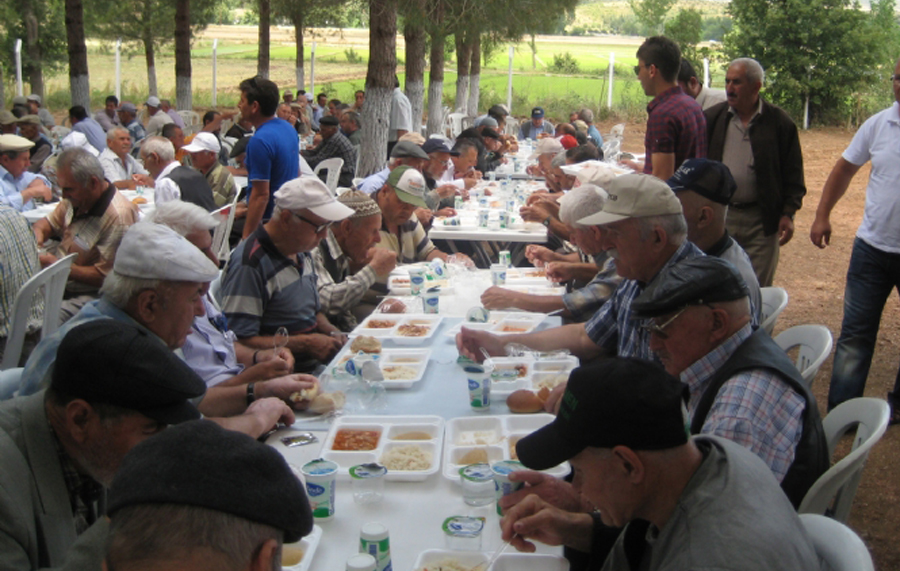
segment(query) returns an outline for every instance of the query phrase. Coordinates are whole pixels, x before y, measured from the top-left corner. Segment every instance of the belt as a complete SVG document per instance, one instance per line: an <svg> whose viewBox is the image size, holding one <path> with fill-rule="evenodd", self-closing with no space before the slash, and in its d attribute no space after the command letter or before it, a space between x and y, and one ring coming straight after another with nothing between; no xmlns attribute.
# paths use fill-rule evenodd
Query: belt
<svg viewBox="0 0 900 571"><path fill-rule="evenodd" d="M758 201L753 201L755 202L730 203L730 207L738 210L742 210L752 208L758 206Z"/></svg>

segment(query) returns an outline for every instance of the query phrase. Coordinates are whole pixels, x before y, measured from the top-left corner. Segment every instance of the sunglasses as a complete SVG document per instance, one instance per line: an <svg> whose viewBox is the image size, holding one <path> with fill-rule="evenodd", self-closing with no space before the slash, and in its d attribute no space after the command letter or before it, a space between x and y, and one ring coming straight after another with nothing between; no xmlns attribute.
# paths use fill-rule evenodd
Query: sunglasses
<svg viewBox="0 0 900 571"><path fill-rule="evenodd" d="M301 215L294 212L291 212L294 216L310 225L315 229L315 233L318 234L330 227L334 222L330 221L320 225L306 218Z"/></svg>

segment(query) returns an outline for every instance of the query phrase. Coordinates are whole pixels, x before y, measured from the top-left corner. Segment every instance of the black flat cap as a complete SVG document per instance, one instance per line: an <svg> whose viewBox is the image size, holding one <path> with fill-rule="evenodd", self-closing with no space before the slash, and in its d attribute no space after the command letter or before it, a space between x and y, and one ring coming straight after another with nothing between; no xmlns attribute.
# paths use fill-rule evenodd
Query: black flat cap
<svg viewBox="0 0 900 571"><path fill-rule="evenodd" d="M749 290L739 271L730 262L714 256L703 256L682 261L662 271L631 304L632 319L647 319L669 314L689 305L737 300L749 296Z"/></svg>
<svg viewBox="0 0 900 571"><path fill-rule="evenodd" d="M576 369L572 372L562 398L559 413L554 421L518 441L516 447L518 458L528 468L539 470L548 469L574 457L587 447L602 448L626 446L634 450L660 450L680 446L688 441L689 421L685 404L688 394L688 387L654 362L631 358L608 358Z"/></svg>
<svg viewBox="0 0 900 571"><path fill-rule="evenodd" d="M689 190L695 192L708 199L723 205L728 205L736 189L736 183L727 166L720 162L707 159L690 159L685 161L667 182L673 191Z"/></svg>
<svg viewBox="0 0 900 571"><path fill-rule="evenodd" d="M482 137L486 138L499 139L500 135L493 128L487 127L481 131Z"/></svg>
<svg viewBox="0 0 900 571"><path fill-rule="evenodd" d="M439 138L429 138L421 147L424 152L428 154L435 152L449 153L452 156L460 156L458 151L451 150L443 140Z"/></svg>
<svg viewBox="0 0 900 571"><path fill-rule="evenodd" d="M319 121L320 126L335 126L339 125L339 121L336 117L329 115L322 117Z"/></svg>
<svg viewBox="0 0 900 571"><path fill-rule="evenodd" d="M201 507L233 515L282 530L285 543L295 542L312 531L313 523L311 510L304 490L284 459L277 451L244 434L224 429L209 420L200 420L169 428L135 446L124 458L110 488L108 512L113 519L117 511L127 506L146 504L180 504Z"/></svg>
<svg viewBox="0 0 900 571"><path fill-rule="evenodd" d="M134 325L107 319L99 319L79 325L66 334L59 346L51 380L51 387L61 393L93 403L109 404L132 410L165 424L174 424L200 418L200 414L190 400L204 395L206 386L202 379L156 337Z"/></svg>

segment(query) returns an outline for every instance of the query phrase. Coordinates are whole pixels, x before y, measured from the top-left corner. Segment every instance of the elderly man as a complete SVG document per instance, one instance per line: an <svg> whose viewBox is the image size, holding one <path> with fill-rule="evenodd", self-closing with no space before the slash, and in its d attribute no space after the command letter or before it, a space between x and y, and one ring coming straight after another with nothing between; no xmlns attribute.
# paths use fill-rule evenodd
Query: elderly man
<svg viewBox="0 0 900 571"><path fill-rule="evenodd" d="M418 127L412 125L412 110L410 101L404 92L400 88L399 78L395 74L394 79L394 89L391 95L391 106L389 118L388 133L388 146L387 150L389 155L393 147L402 136L409 132L418 132Z"/></svg>
<svg viewBox="0 0 900 571"><path fill-rule="evenodd" d="M577 253L570 256L563 256L550 252L560 260L550 262L546 267L547 276L557 282L567 281L583 273L585 267L590 273L590 282L583 287L569 292L562 296L530 294L496 286L487 289L481 296L481 301L486 309L505 309L512 308L541 313L559 312L565 317L578 322L586 321L608 300L621 281L616 272L613 258L603 251L603 231L601 227L580 224L578 220L602 211L606 195L605 191L593 185L586 184L574 189L560 200L559 218L569 227L569 241L584 254L594 258L590 264L581 263Z"/></svg>
<svg viewBox="0 0 900 571"><path fill-rule="evenodd" d="M531 121L523 122L519 129L518 138L520 140L531 139L536 140L545 136L553 137L554 129L553 125L544 120L544 109L541 107L534 107L531 112Z"/></svg>
<svg viewBox="0 0 900 571"><path fill-rule="evenodd" d="M132 144L131 136L127 128L119 126L114 126L107 131L107 146L98 157L106 179L119 189L135 189L138 183L143 186L154 186L154 182L147 171L141 163L137 162L131 154Z"/></svg>
<svg viewBox="0 0 900 571"><path fill-rule="evenodd" d="M32 94L26 97L28 109L30 114L34 114L39 116L41 125L49 129L56 125L53 117L49 110L42 106L42 97L36 94Z"/></svg>
<svg viewBox="0 0 900 571"><path fill-rule="evenodd" d="M537 159L537 164L528 166L526 170L530 174L547 178L551 170L551 163L554 157L565 151L560 142L554 138L546 138L539 141L534 151L528 158L528 160L533 160Z"/></svg>
<svg viewBox="0 0 900 571"><path fill-rule="evenodd" d="M389 160L385 168L365 178L358 186L358 190L368 195L372 194L383 187L391 171L400 166L408 166L417 170L423 170L424 166L429 159L429 155L424 151L420 145L407 139L398 142L391 151Z"/></svg>
<svg viewBox="0 0 900 571"><path fill-rule="evenodd" d="M129 102L123 102L121 106L117 109L117 114L121 125L129 131L134 145L138 145L147 135L143 125L136 119L137 111L135 105Z"/></svg>
<svg viewBox="0 0 900 571"><path fill-rule="evenodd" d="M175 151L175 159L178 163L183 164L183 160L188 154L182 150L185 144L185 138L183 130L175 122L164 125L161 131L161 136L169 140L172 144Z"/></svg>
<svg viewBox="0 0 900 571"><path fill-rule="evenodd" d="M19 213L8 205L0 204L0 361L2 361L7 339L12 328L11 313L19 288L40 271L40 267L36 243L27 220ZM42 296L34 296L30 302L25 325L26 334L21 363L27 358L39 338L40 330L42 326L43 306Z"/></svg>
<svg viewBox="0 0 900 571"><path fill-rule="evenodd" d="M165 426L199 418L200 414L189 400L202 395L205 387L200 379L163 344L133 325L107 320L85 323L71 330L59 346L57 365L48 375L49 387L44 391L0 403L0 453L4 459L4 468L0 473L0 556L6 569L33 569L62 566L78 548L82 556L94 562L79 568L98 569L105 550L104 508L106 492L126 453L135 445L163 430Z"/></svg>
<svg viewBox="0 0 900 571"><path fill-rule="evenodd" d="M49 140L41 133L41 121L38 115L30 114L22 117L17 120L20 135L35 144L29 150L30 165L28 171L34 173L39 173L44 162L52 153L53 147Z"/></svg>
<svg viewBox="0 0 900 571"><path fill-rule="evenodd" d="M105 105L103 109L97 111L92 118L107 132L115 126L122 125L117 114L117 108L119 104L118 98L114 95L108 95L105 100Z"/></svg>
<svg viewBox="0 0 900 571"><path fill-rule="evenodd" d="M98 159L83 149L73 148L62 152L57 162L57 180L64 197L51 214L35 223L32 227L39 247L52 238L61 241L53 253L40 254L41 267L48 267L59 259L73 253L77 255L71 268L61 309L61 321L67 321L85 304L97 297L98 292L114 263L117 249L126 230L139 219L138 207L117 191L116 187L105 179L102 167Z"/></svg>
<svg viewBox="0 0 900 571"><path fill-rule="evenodd" d="M286 347L305 361L300 364L301 369L314 370L331 359L344 343L341 335L330 335L338 332L321 310L317 293L314 263L310 252L317 246L331 224L352 215L354 211L336 201L323 183L313 177L302 177L286 183L275 194L276 203L271 220L260 226L233 251L222 279L221 304L230 326L241 342L250 347L265 349L272 347L280 328L287 329Z"/></svg>
<svg viewBox="0 0 900 571"><path fill-rule="evenodd" d="M17 126L16 124L17 118L13 113L3 108L0 112L0 135L5 134L10 134L17 135Z"/></svg>
<svg viewBox="0 0 900 571"><path fill-rule="evenodd" d="M686 94L694 98L704 111L713 106L726 101L727 97L725 91L723 90L706 87L698 79L693 66L687 59L683 58L682 59L677 81L679 85Z"/></svg>
<svg viewBox="0 0 900 571"><path fill-rule="evenodd" d="M288 103L280 103L276 110L276 116L292 125L292 126L296 131L298 135L302 135L303 126L302 122L299 121L297 116L293 112L292 105Z"/></svg>
<svg viewBox="0 0 900 571"><path fill-rule="evenodd" d="M759 94L764 80L764 72L759 63L749 58L740 58L731 63L726 74L726 91L728 101L709 108L706 112L710 159L721 161L729 168L737 183L737 188L728 210L728 230L749 256L756 272L760 286L767 287L772 285L779 258L779 248L792 239L794 228L793 219L806 193L802 156L797 127L786 112L762 99Z"/></svg>
<svg viewBox="0 0 900 571"><path fill-rule="evenodd" d="M163 126L175 122L161 107L161 102L159 98L155 96L151 96L146 100L145 105L149 119L146 130L148 137L161 136Z"/></svg>
<svg viewBox="0 0 900 571"><path fill-rule="evenodd" d="M578 119L584 122L587 126L587 137L591 143L593 143L598 149L603 145L603 139L599 131L594 124L594 114L592 110L587 108L583 108L578 113Z"/></svg>
<svg viewBox="0 0 900 571"><path fill-rule="evenodd" d="M211 422L199 421L172 428L136 447L125 457L109 492L110 533L105 568L120 570L166 571L203 566L219 569L280 569L282 564L282 546L299 540L313 529L313 517L307 497L288 464L277 451L246 436L221 429Z"/></svg>
<svg viewBox="0 0 900 571"><path fill-rule="evenodd" d="M713 434L741 444L758 455L770 468L793 504L798 506L812 485L831 464L816 402L792 361L763 329L753 330L748 290L736 268L725 260L708 256L681 262L663 271L632 304L633 315L651 332L650 346L670 374L678 376L690 389L690 398L687 404L692 433Z"/></svg>
<svg viewBox="0 0 900 571"><path fill-rule="evenodd" d="M100 152L106 147L105 137L105 133L100 125L88 115L84 108L78 104L69 109L69 118L73 131L80 132L85 135L92 146Z"/></svg>
<svg viewBox="0 0 900 571"><path fill-rule="evenodd" d="M572 374L558 417L549 425L519 440L516 447L520 461L528 467L544 470L568 459L575 472L574 486L596 510L590 513L565 511L534 494L507 510L501 522L502 538L522 551L534 551L533 541L566 546L590 555L589 568L607 571L627 570L696 569L773 570L820 569L817 555L798 516L763 462L743 447L715 436L688 436L684 411L685 386L654 364L631 359L615 359L579 369ZM608 555L598 544L607 526L624 527Z"/></svg>
<svg viewBox="0 0 900 571"><path fill-rule="evenodd" d="M30 164L29 150L35 145L31 141L17 135L5 134L0 136L0 191L0 202L4 203L21 212L34 209L35 205L33 199L49 201L52 197L49 181L43 176L27 171Z"/></svg>
<svg viewBox="0 0 900 571"><path fill-rule="evenodd" d="M175 151L171 141L162 137L149 137L142 143L140 152L143 164L155 181L155 200L157 204L172 200L182 200L196 204L211 212L216 208L211 188L205 177L195 169L183 166L175 160Z"/></svg>
<svg viewBox="0 0 900 571"><path fill-rule="evenodd" d="M385 281L398 262L392 250L372 247L381 241L382 213L377 203L364 193L357 191L348 191L338 197L338 201L354 211L352 215L329 228L326 238L320 242L313 254L316 266L317 284L321 310L337 328L349 332L356 327L358 318L365 310L357 311L364 295L378 280Z"/></svg>
<svg viewBox="0 0 900 571"><path fill-rule="evenodd" d="M345 135L352 145L359 147L361 144L361 131L360 116L358 112L350 110L347 110L342 113L340 121L341 132Z"/></svg>
<svg viewBox="0 0 900 571"><path fill-rule="evenodd" d="M161 99L160 102L159 108L164 112L172 119L173 123L181 129L185 129L185 124L183 119L179 113L172 107L170 101L166 99Z"/></svg>
<svg viewBox="0 0 900 571"><path fill-rule="evenodd" d="M221 147L218 139L213 133L201 132L195 135L191 143L182 149L190 155L193 167L203 174L212 190L215 206L219 208L232 203L237 192L237 186L232 175L218 160Z"/></svg>
<svg viewBox="0 0 900 571"><path fill-rule="evenodd" d="M455 143L450 154L450 160L441 178L437 179L437 185L452 184L462 191L467 191L474 187L482 177L482 173L475 168L478 160L478 147L472 139L462 139ZM467 192L462 193L467 197Z"/></svg>
<svg viewBox="0 0 900 571"><path fill-rule="evenodd" d="M682 58L678 45L670 39L663 36L654 36L646 40L637 51L638 64L634 69L646 95L654 97L648 106L648 119L645 140L645 161L642 168L644 173L651 174L663 180L667 180L686 159L705 157L707 152L706 120L699 104L683 92L677 81ZM623 161L630 167L640 171L641 165L633 161Z"/></svg>
<svg viewBox="0 0 900 571"><path fill-rule="evenodd" d="M465 187L461 188L454 184L445 182L437 183L442 179L450 164L452 157L459 156L459 152L450 149L442 139L430 138L421 145L422 150L430 158L421 170L429 190L425 195L425 200L429 208L436 212L443 207L451 209L454 205L454 198L465 190Z"/></svg>
<svg viewBox="0 0 900 571"><path fill-rule="evenodd" d="M356 168L357 150L339 130L339 122L337 118L331 115L320 118L320 127L321 143L314 148L303 150L300 154L313 170L322 161L333 158L339 158L343 160L337 186L348 187L352 186L352 180ZM318 175L324 183L328 174L325 170Z"/></svg>

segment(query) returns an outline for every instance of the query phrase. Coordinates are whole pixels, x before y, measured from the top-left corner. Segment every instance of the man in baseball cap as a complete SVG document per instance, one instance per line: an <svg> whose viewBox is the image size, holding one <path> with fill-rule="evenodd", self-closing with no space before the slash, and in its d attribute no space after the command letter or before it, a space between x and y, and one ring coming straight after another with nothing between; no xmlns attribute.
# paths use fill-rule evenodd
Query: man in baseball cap
<svg viewBox="0 0 900 571"><path fill-rule="evenodd" d="M356 167L357 158L357 150L345 135L339 130L339 119L331 115L325 115L319 121L319 133L321 137L320 144L312 148L302 150L300 154L313 170L322 162L329 159L338 158L343 161L338 180L338 186L348 188L352 186L352 181ZM323 170L318 176L324 181L326 176L331 174Z"/></svg>
<svg viewBox="0 0 900 571"><path fill-rule="evenodd" d="M367 177L357 185L357 190L371 195L384 185L391 171L401 166L407 166L421 171L427 163L429 157L419 144L407 139L408 134L392 148L387 165L381 170Z"/></svg>
<svg viewBox="0 0 900 571"><path fill-rule="evenodd" d="M520 128L518 136L518 140L531 139L536 140L543 136L553 136L554 132L554 126L544 120L544 109L541 107L534 107L531 112L531 121L523 122Z"/></svg>
<svg viewBox="0 0 900 571"><path fill-rule="evenodd" d="M40 96L36 94L32 94L27 97L27 103L30 113L38 115L43 126L49 129L55 126L55 121L51 113L42 104L42 100Z"/></svg>
<svg viewBox="0 0 900 571"><path fill-rule="evenodd" d="M745 447L714 436L688 437L686 407L687 387L655 364L641 360L615 358L577 369L572 374L555 421L518 441L516 448L520 461L531 469L546 469L568 459L576 474L573 484L592 510L567 511L533 493L506 510L501 523L503 539L524 551L535 549L529 539L559 544L590 554L590 567L609 570L678 568L683 569L818 569L818 558L799 518L765 464ZM619 535L608 555L599 540L612 534ZM624 528L619 534L608 527Z"/></svg>
<svg viewBox="0 0 900 571"><path fill-rule="evenodd" d="M214 134L209 132L198 132L190 143L181 149L190 154L192 166L204 175L211 188L214 201L217 209L232 203L237 191L233 176L218 160L221 147L218 137Z"/></svg>
<svg viewBox="0 0 900 571"><path fill-rule="evenodd" d="M239 244L232 254L222 279L221 306L231 328L244 345L263 349L272 348L278 328L285 328L289 335L287 346L295 355L297 372L314 372L324 366L343 345L345 339L336 328L321 311L317 294L314 262L310 253L326 235L330 225L354 214L354 210L338 202L324 184L314 177L300 177L284 184L274 195L274 208L272 218Z"/></svg>
<svg viewBox="0 0 900 571"><path fill-rule="evenodd" d="M155 96L149 96L145 103L147 110L147 114L149 118L146 131L148 137L161 136L163 126L167 124L174 123L174 121L162 108L160 99Z"/></svg>
<svg viewBox="0 0 900 571"><path fill-rule="evenodd" d="M133 145L138 146L141 141L146 138L147 134L145 129L141 122L137 120L137 108L132 102L124 102L117 108L117 112L120 123L123 127L127 128L131 136Z"/></svg>

